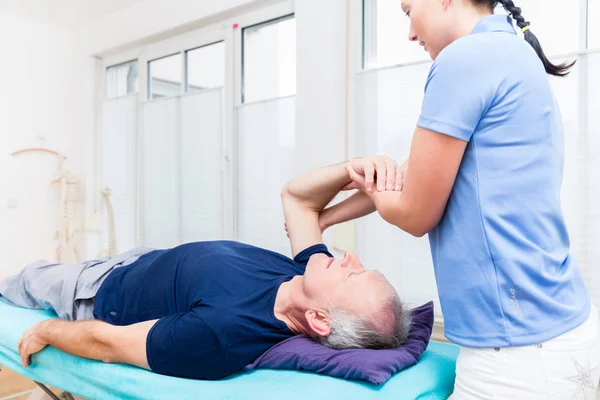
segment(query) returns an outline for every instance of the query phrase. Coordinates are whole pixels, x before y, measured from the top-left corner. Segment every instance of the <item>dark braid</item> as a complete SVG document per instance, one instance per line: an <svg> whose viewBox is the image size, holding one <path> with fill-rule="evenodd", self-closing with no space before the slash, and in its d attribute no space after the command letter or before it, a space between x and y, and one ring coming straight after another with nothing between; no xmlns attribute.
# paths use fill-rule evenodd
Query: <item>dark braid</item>
<svg viewBox="0 0 600 400"><path fill-rule="evenodd" d="M524 38L533 48L542 62L548 74L556 76L564 76L568 75L571 68L575 63L575 61L570 63L554 64L547 58L536 36L532 32L530 28L524 32ZM514 2L511 0L471 0L475 5L480 6L486 5L490 7L493 11L497 4L501 4L504 8L515 21L519 28L523 29L531 25L521 14L521 8L515 6Z"/></svg>

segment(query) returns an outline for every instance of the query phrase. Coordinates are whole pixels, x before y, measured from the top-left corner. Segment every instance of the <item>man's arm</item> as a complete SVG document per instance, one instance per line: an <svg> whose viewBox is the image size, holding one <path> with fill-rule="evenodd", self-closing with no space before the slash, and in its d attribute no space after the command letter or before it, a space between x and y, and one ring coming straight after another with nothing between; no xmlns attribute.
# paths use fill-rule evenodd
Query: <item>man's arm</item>
<svg viewBox="0 0 600 400"><path fill-rule="evenodd" d="M157 320L147 321L127 326L116 326L100 321L67 321L56 319L42 321L32 326L24 333L19 343L19 352L21 356L23 367L27 367L31 363L30 356L40 351L48 345L70 354L85 358L97 360L107 363L122 363L134 365L142 368L149 369L146 353L146 340L148 333Z"/></svg>
<svg viewBox="0 0 600 400"><path fill-rule="evenodd" d="M322 231L332 226L352 220L360 218L373 213L376 209L374 202L367 194L359 191L343 201L322 211L320 215L319 223Z"/></svg>
<svg viewBox="0 0 600 400"><path fill-rule="evenodd" d="M376 207L370 195L359 192L344 201L329 208L324 209L340 191L357 188L345 168L350 164L346 163L316 169L298 177L288 183L282 191L282 199L286 223L286 227L292 246L292 251L294 256L309 246L322 242L322 232L328 227L365 216L375 211ZM370 159L370 163L364 163L364 169L372 169L386 165L387 169L386 173L378 177L378 190L398 190L402 190L407 162L401 166L387 156L378 156Z"/></svg>
<svg viewBox="0 0 600 400"><path fill-rule="evenodd" d="M322 233L319 222L319 215L343 187L352 182L345 168L345 163L316 169L297 177L285 185L281 194L285 219L294 257L300 252L308 247L322 242Z"/></svg>

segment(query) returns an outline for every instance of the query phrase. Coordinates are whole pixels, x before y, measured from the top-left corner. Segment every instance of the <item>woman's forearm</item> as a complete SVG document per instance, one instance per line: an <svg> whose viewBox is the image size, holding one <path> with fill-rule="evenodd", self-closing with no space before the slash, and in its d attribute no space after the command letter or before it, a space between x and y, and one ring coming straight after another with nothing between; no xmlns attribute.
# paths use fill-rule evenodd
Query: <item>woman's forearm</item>
<svg viewBox="0 0 600 400"><path fill-rule="evenodd" d="M320 223L322 231L332 226L348 221L360 218L370 214L377 210L376 209L375 205L371 199L366 193L358 192L349 198L323 211L320 216Z"/></svg>
<svg viewBox="0 0 600 400"><path fill-rule="evenodd" d="M390 191L375 192L370 196L375 205L376 209L382 218L387 222L395 226L416 237L422 237L435 227L437 222L434 223L433 212L425 207L417 207L410 204L404 192Z"/></svg>

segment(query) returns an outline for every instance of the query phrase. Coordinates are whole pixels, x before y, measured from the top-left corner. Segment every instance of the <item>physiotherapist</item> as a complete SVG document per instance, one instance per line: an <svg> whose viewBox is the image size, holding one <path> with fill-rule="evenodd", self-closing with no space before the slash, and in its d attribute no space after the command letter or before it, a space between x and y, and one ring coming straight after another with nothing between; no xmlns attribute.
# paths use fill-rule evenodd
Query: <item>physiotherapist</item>
<svg viewBox="0 0 600 400"><path fill-rule="evenodd" d="M402 7L411 21L409 39L423 46L434 61L427 79L421 114L413 137L409 158L401 167L384 155L353 160L344 165L352 181L345 189L360 189L355 195L321 213L322 228L377 211L388 222L417 237L428 234L445 325L445 336L460 347L453 400L482 399L594 399L600 376L599 315L583 282L576 260L570 252L570 242L560 202L564 157L564 132L560 112L547 75L565 76L573 64L556 65L547 59L531 27L511 0L403 0ZM509 15L493 13L497 4L502 4ZM524 35L524 41L514 30L513 19Z"/></svg>

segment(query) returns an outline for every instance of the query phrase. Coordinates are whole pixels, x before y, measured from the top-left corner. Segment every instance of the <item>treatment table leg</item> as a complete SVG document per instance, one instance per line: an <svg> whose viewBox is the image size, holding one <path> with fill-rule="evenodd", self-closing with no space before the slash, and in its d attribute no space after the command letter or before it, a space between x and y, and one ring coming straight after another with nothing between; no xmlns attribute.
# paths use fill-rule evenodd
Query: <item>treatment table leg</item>
<svg viewBox="0 0 600 400"><path fill-rule="evenodd" d="M44 392L54 400L62 400L57 396L49 389L43 384L36 381L34 381Z"/></svg>

